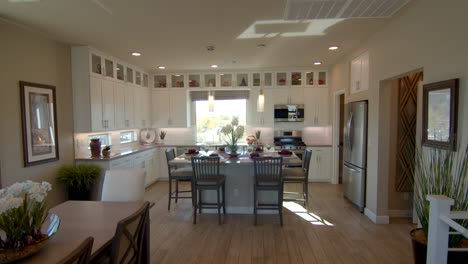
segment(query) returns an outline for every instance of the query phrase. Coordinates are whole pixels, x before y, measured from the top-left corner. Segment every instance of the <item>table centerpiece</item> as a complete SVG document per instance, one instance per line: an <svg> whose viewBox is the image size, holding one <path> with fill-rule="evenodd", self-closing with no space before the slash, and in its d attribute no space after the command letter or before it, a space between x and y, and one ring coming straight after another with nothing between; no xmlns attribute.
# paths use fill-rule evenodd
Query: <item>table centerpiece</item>
<svg viewBox="0 0 468 264"><path fill-rule="evenodd" d="M49 237L57 231L59 223L58 217L54 215L50 218L51 224L48 228L45 235L41 229L47 217L47 204L45 200L46 195L51 189L51 184L47 182L37 183L29 180L21 183L16 183L0 191L0 263L7 263L21 259L30 255L41 249L43 245L47 242Z"/></svg>
<svg viewBox="0 0 468 264"><path fill-rule="evenodd" d="M232 158L233 157L237 156L238 145L237 144L238 140L243 137L245 131L244 126L240 125L239 124L239 119L236 117L234 117L231 122L231 123L226 125L221 128L221 132L224 136L224 141L226 145L230 150L230 154Z"/></svg>

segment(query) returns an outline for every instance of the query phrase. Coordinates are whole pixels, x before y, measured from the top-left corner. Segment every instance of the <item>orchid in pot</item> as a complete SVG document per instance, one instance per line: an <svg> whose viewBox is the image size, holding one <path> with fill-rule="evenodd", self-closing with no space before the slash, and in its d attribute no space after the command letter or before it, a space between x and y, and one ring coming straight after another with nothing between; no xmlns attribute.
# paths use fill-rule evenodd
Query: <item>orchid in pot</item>
<svg viewBox="0 0 468 264"><path fill-rule="evenodd" d="M221 128L221 132L224 136L224 141L231 152L231 156L236 156L237 154L238 147L237 143L239 139L243 137L244 133L244 126L240 125L239 123L239 119L236 117L234 117L231 122L231 123L226 125Z"/></svg>
<svg viewBox="0 0 468 264"><path fill-rule="evenodd" d="M47 216L47 205L45 198L51 189L51 185L47 182L38 183L29 180L21 183L16 183L0 191L0 263L4 263L22 258L40 249L39 244L43 244L58 228L58 219L56 219L56 225L53 233L43 234L41 228L45 221ZM29 246L33 246L33 250L22 250Z"/></svg>

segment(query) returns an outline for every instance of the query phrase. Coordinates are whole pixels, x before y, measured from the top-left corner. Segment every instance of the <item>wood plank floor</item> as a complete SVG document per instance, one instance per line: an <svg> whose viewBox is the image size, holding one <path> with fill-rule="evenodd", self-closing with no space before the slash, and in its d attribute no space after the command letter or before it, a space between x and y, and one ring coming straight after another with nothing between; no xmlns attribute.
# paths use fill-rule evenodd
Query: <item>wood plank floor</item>
<svg viewBox="0 0 468 264"><path fill-rule="evenodd" d="M309 183L309 210L308 214L295 203L288 203L284 209L284 226L280 228L278 215L260 215L258 225L253 226L253 215L226 215L223 225L218 225L216 214L203 214L197 217L197 225L192 224L192 211L190 199L179 200L177 204L172 203L170 212L167 210L168 182L159 182L147 189L145 199L156 203L150 212L151 222L151 263L231 263L235 264L262 263L393 263L412 263L412 253L409 232L413 227L408 219L393 219L389 225L375 225L348 202L342 198L341 185Z"/></svg>

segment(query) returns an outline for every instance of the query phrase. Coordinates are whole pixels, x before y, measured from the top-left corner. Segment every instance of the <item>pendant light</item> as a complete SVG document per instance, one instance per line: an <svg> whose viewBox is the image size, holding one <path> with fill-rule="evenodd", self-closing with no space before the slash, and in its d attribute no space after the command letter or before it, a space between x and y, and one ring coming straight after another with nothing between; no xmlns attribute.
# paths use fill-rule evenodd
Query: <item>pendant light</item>
<svg viewBox="0 0 468 264"><path fill-rule="evenodd" d="M214 112L214 92L210 90L208 93L208 102L209 112Z"/></svg>
<svg viewBox="0 0 468 264"><path fill-rule="evenodd" d="M264 102L265 100L263 90L261 87L260 92L258 97L257 106L257 112L264 112Z"/></svg>

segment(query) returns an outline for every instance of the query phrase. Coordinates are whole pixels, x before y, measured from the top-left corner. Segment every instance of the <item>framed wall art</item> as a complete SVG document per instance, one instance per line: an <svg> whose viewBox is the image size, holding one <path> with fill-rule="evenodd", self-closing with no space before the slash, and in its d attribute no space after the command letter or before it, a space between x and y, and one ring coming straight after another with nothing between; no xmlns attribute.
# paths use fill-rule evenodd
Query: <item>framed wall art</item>
<svg viewBox="0 0 468 264"><path fill-rule="evenodd" d="M55 86L20 81L21 106L22 110L23 149L24 162L24 166L27 167L48 162L59 160L59 153L57 127Z"/></svg>

